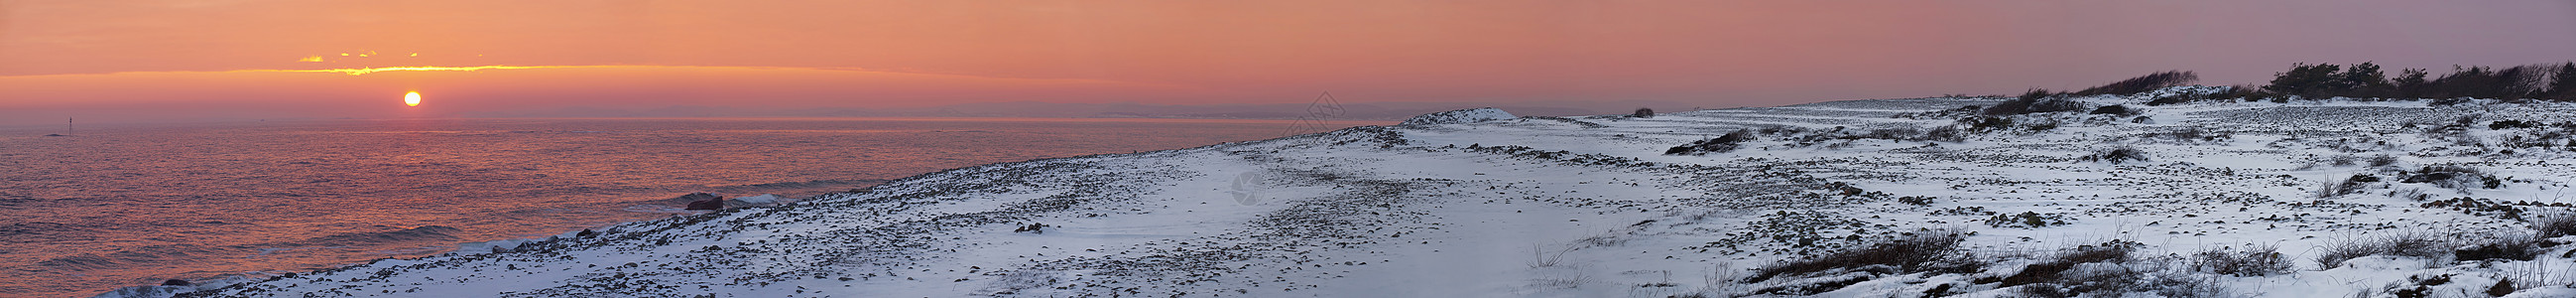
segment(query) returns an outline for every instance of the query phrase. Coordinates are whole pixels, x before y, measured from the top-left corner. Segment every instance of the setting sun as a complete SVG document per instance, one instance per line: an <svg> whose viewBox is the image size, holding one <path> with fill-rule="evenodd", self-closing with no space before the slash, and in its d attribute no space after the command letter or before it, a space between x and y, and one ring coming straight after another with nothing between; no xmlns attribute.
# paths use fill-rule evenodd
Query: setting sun
<svg viewBox="0 0 2576 298"><path fill-rule="evenodd" d="M403 102L408 106L417 106L421 103L420 94L415 91L409 92L404 96Z"/></svg>

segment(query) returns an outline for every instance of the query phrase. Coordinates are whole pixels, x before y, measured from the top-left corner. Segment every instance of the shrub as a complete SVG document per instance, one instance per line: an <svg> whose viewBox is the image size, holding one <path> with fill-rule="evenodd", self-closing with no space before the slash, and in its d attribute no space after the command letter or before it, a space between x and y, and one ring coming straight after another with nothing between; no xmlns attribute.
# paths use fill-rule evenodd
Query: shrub
<svg viewBox="0 0 2576 298"><path fill-rule="evenodd" d="M1923 137L1925 141L1951 142L1960 142L1965 141L1967 132L1959 127L1954 125L1949 126L1944 126L1925 131Z"/></svg>
<svg viewBox="0 0 2576 298"><path fill-rule="evenodd" d="M2138 112L2123 105L2109 105L2105 106L2099 107L2091 111L2090 114L2101 114L2125 116L2138 114Z"/></svg>
<svg viewBox="0 0 2576 298"><path fill-rule="evenodd" d="M1831 253L1813 258L1780 263L1757 269L1747 281L1758 282L1781 276L1821 272L1835 269L1858 268L1877 266L1893 267L1901 272L1922 272L1929 271L1938 265L1957 265L1953 264L1938 264L1947 256L1957 250L1957 244L1964 238L1959 233L1948 231L1931 231L1855 249Z"/></svg>
<svg viewBox="0 0 2576 298"><path fill-rule="evenodd" d="M1731 152L1739 147L1741 143L1753 140L1752 132L1748 130L1737 130L1716 138L1697 141L1668 149L1665 154L1670 155L1715 153Z"/></svg>
<svg viewBox="0 0 2576 298"><path fill-rule="evenodd" d="M2382 154L2380 155L2374 156L2368 159L2368 163L2370 166L2377 167L2390 166L2395 164L2398 160L2396 157L2391 155Z"/></svg>
<svg viewBox="0 0 2576 298"><path fill-rule="evenodd" d="M2503 187L2503 181L2474 167L2459 165L2428 165L2399 181L2403 183L2429 183L2449 189L2466 190L2473 186L2491 189Z"/></svg>
<svg viewBox="0 0 2576 298"><path fill-rule="evenodd" d="M2234 297L2217 276L2200 274L2196 263L2187 263L2185 259L2164 257L2138 258L2132 256L2142 243L2116 240L2100 244L2076 247L2047 260L2027 266L2013 276L1987 281L1999 283L1998 287L2014 287L2014 293L2024 297L2123 297L2142 292L2157 297ZM2246 259L2257 262L2264 258Z"/></svg>
<svg viewBox="0 0 2576 298"><path fill-rule="evenodd" d="M2542 217L2535 220L2532 227L2538 238L2546 239L2572 235L2576 235L2576 215L2559 215Z"/></svg>
<svg viewBox="0 0 2576 298"><path fill-rule="evenodd" d="M2202 272L2243 277L2262 276L2292 272L2292 264L2278 252L2276 247L2268 246L2257 246L2242 250L2228 249L2218 249L2205 251L2195 254L2193 258L2194 268Z"/></svg>
<svg viewBox="0 0 2576 298"><path fill-rule="evenodd" d="M2051 130L2055 129L2059 127L2059 123L2053 122L2049 122L2037 123L2026 126L2029 130L2034 131L2044 131Z"/></svg>
<svg viewBox="0 0 2576 298"><path fill-rule="evenodd" d="M2057 112L2074 111L2081 111L2087 109L2087 105L2076 101L2059 98L2050 98L2036 101L2028 105L2028 112L2033 113Z"/></svg>
<svg viewBox="0 0 2576 298"><path fill-rule="evenodd" d="M2350 97L2385 97L2395 95L2397 89L2377 64L2367 62L2352 65L2348 68L2333 64L2294 64L2291 70L2277 74L2263 90L2286 96L2291 95L2318 98L2339 96Z"/></svg>
<svg viewBox="0 0 2576 298"><path fill-rule="evenodd" d="M1891 128L1873 129L1856 137L1861 138L1895 140L1903 140L1918 139L1922 138L1923 132L1915 128L1909 127Z"/></svg>
<svg viewBox="0 0 2576 298"><path fill-rule="evenodd" d="M2541 241L2528 235L2513 234L2481 239L2483 241L2475 243L2456 249L2453 253L2457 260L2476 260L2505 259L2521 261L2531 261L2544 252Z"/></svg>
<svg viewBox="0 0 2576 298"><path fill-rule="evenodd" d="M2139 135L2140 138L2150 139L2167 140L2182 143L2196 143L2217 142L2232 139L2232 134L2207 130L2195 126L2175 130L2146 133Z"/></svg>
<svg viewBox="0 0 2576 298"><path fill-rule="evenodd" d="M2191 101L2193 99L2187 96L2181 95L2169 95L2152 99L2144 104L2151 106L2155 106L2179 104Z"/></svg>
<svg viewBox="0 0 2576 298"><path fill-rule="evenodd" d="M2064 273L2080 264L2091 263L2118 263L2130 260L2130 253L2143 244L2136 242L2116 240L2099 244L2078 246L2064 251L2045 261L2025 266L2020 272L2002 279L1999 287L2008 287L2028 284L2047 283L2062 283Z"/></svg>
<svg viewBox="0 0 2576 298"><path fill-rule="evenodd" d="M2445 99L2436 105L2459 104L2462 98L2514 99L2550 99L2567 100L2576 99L2576 83L2576 76L2562 74L2576 72L2576 63L2524 65L2498 69L2482 66L2455 66L2451 73L2435 78L2423 69L2403 69L2394 77L2389 76L2376 64L2365 62L2346 66L2331 64L2296 64L2288 71L2276 73L2276 77L2260 89L2265 92L2245 96L2248 100L2294 96L2316 98L2340 96L2380 98L2384 97Z"/></svg>
<svg viewBox="0 0 2576 298"><path fill-rule="evenodd" d="M2562 63L2554 73L2552 82L2548 85L2548 91L2542 98L2564 101L2576 101L2576 62Z"/></svg>
<svg viewBox="0 0 2576 298"><path fill-rule="evenodd" d="M2162 88L2185 85L2199 80L2195 72L2175 70L2149 74L2082 90L2072 94L2076 96L2109 95L2126 95L2147 92Z"/></svg>
<svg viewBox="0 0 2576 298"><path fill-rule="evenodd" d="M2541 127L2544 123L2534 122L2529 122L2517 120L2502 120L2491 122L2487 127L2492 130L2497 130L2517 128L2532 128Z"/></svg>
<svg viewBox="0 0 2576 298"><path fill-rule="evenodd" d="M2380 177L2368 174L2353 174L2355 175L2341 181L2329 181L2320 191L2319 198L2330 198L2355 193L2359 191L2370 183L2374 183L2383 181Z"/></svg>
<svg viewBox="0 0 2576 298"><path fill-rule="evenodd" d="M2147 162L2151 160L2148 154L2141 150L2130 147L2119 147L2101 151L2080 157L2079 160L2086 162L2106 162L2114 164L2118 164L2126 162Z"/></svg>
<svg viewBox="0 0 2576 298"><path fill-rule="evenodd" d="M2296 63L2289 71L2277 73L2275 78L2263 89L2267 91L2291 95L2312 96L2322 94L2329 89L2333 89L2336 79L2335 74L2342 68L2338 65L2332 64L2321 64L2311 65L2303 63Z"/></svg>
<svg viewBox="0 0 2576 298"><path fill-rule="evenodd" d="M2383 237L2346 239L2325 245L2324 252L2315 259L2320 269L2330 269L2338 267L2345 261L2355 258L2376 255L2386 255L2431 258L2437 258L2452 252L2445 247L2446 242L2436 239L2431 235L2419 232L2404 232Z"/></svg>
<svg viewBox="0 0 2576 298"><path fill-rule="evenodd" d="M1637 108L1631 115L1632 117L1641 118L1651 118L1655 116L1654 110L1647 108Z"/></svg>
<svg viewBox="0 0 2576 298"><path fill-rule="evenodd" d="M1993 227L2016 227L2035 228L2068 224L2063 215L2055 214L2044 214L2026 211L2018 214L1997 214L1987 219L1985 223Z"/></svg>
<svg viewBox="0 0 2576 298"><path fill-rule="evenodd" d="M2008 128L2014 126L2014 121L2009 118L2002 117L1982 116L1959 119L1959 122L1968 126L1967 131L1982 132L1993 131Z"/></svg>
<svg viewBox="0 0 2576 298"><path fill-rule="evenodd" d="M2000 103L1987 108L1983 112L1989 115L2012 115L2034 113L2073 111L2085 110L2087 106L2080 102L2066 99L2064 95L2050 92L2044 89L2032 89L2016 99Z"/></svg>

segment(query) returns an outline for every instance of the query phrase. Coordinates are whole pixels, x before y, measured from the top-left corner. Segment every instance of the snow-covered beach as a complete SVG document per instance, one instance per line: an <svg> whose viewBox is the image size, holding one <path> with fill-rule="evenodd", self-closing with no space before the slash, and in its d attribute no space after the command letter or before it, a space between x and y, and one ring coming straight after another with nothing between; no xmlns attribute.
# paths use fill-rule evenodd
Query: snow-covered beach
<svg viewBox="0 0 2576 298"><path fill-rule="evenodd" d="M233 284L149 288L186 296L645 297L1214 297L1712 297L1754 295L1853 297L2012 297L2071 292L2281 297L2570 296L2571 247L2539 239L2503 258L2471 259L2456 250L2534 233L2530 223L2564 215L2567 183L2576 170L2567 160L2576 104L2479 101L2432 107L2421 101L2206 102L2146 107L2150 95L2079 97L2090 104L2135 107L2135 115L2060 112L1988 117L1962 106L1997 104L2001 98L1890 99L1668 113L1653 116L1513 117L1503 110L1464 110L1423 116L1404 124L1174 150L1034 160L941 171L781 206L741 208L618 225L591 236L568 235L523 244L501 253L466 251L422 258L396 259ZM1796 261L1843 257L1894 241L1957 238L1921 260L1784 270ZM2421 238L2438 254L2409 251L2348 255L2354 243ZM1732 150L1676 152L1672 148L1740 132L1748 138L1723 144ZM2247 270L2211 260L2266 262ZM2117 257L2076 258L2105 250Z"/></svg>

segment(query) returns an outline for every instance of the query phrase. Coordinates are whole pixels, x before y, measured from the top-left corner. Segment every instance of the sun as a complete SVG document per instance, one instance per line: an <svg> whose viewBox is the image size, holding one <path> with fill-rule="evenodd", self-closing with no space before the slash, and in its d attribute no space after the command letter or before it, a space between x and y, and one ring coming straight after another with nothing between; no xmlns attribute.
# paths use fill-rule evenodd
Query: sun
<svg viewBox="0 0 2576 298"><path fill-rule="evenodd" d="M416 106L420 105L421 101L420 95L417 91L412 91L407 93L404 97L403 102L408 106Z"/></svg>

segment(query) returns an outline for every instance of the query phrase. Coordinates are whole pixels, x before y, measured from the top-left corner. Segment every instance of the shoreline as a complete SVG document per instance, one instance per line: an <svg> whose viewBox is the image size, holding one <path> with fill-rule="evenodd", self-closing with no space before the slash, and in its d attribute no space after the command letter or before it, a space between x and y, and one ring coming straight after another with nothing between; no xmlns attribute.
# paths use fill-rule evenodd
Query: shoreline
<svg viewBox="0 0 2576 298"><path fill-rule="evenodd" d="M872 181L867 186L839 191L827 191L778 204L726 208L722 210L692 210L685 213L671 213L665 216L628 220L585 228L568 230L550 235L468 242L458 242L446 245L449 250L445 252L415 256L397 256L377 258L306 270L270 270L266 272L283 272L269 275L230 274L208 277L204 280L184 279L193 284L187 286L141 285L119 287L100 292L95 297L109 297L102 295L125 293L140 295L131 297L166 297L171 294L213 290L241 283L256 282L280 277L337 271L389 261L403 261L445 257L456 257L494 253L484 252L467 253L468 249L489 249L496 242L506 243L515 250L528 244L548 242L577 237L584 231L606 231L618 227L735 211L742 209L771 208L814 201L836 195L853 195L862 194L890 184L980 168L997 167L1070 159L1111 158L1130 155L1144 155L1175 151L1183 151L1238 144L1266 142L1333 133L1330 131L1258 140L1225 142L1184 148L1117 153L1100 153L992 163L945 169L891 179L861 179L852 181ZM666 202L677 198L624 201L628 203L649 202ZM613 211L645 213L663 213L626 210L621 208ZM804 182L775 182L754 185ZM1354 126L1359 127L1384 127L1380 126ZM627 205L631 207L646 205Z"/></svg>

